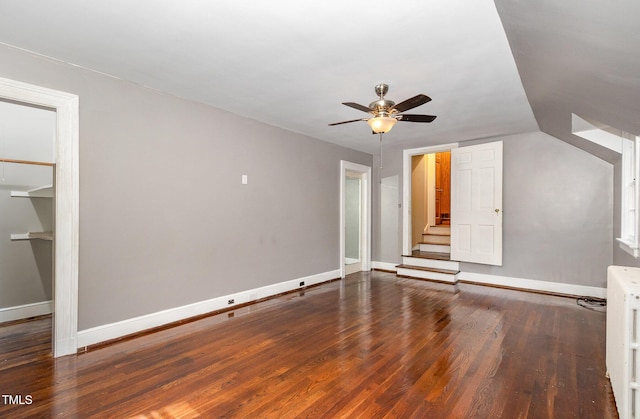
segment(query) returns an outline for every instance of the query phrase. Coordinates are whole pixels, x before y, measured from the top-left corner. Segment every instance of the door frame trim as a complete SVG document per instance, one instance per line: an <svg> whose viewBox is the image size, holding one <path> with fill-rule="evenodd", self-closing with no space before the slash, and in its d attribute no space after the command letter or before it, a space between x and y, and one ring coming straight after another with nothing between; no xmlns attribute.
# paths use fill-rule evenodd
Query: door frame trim
<svg viewBox="0 0 640 419"><path fill-rule="evenodd" d="M54 255L53 290L54 307L53 314L53 356L57 357L77 353L78 303L78 266L79 244L79 99L76 95L0 77L0 98L20 103L29 104L54 109L56 113L55 167L54 172L56 193L54 202L55 232L53 243Z"/></svg>
<svg viewBox="0 0 640 419"><path fill-rule="evenodd" d="M345 244L345 206L346 202L345 195L345 179L347 171L357 173L362 175L362 189L364 209L362 216L363 218L362 223L364 227L362 230L362 242L364 245L361 251L362 267L363 271L367 271L371 270L371 223L372 181L372 167L347 161L341 159L340 164L340 207L339 236L340 240L339 249L339 262L341 278L345 278L345 266L344 262Z"/></svg>
<svg viewBox="0 0 640 419"><path fill-rule="evenodd" d="M443 144L403 150L403 181L402 179L403 189L402 218L402 254L407 255L411 255L411 176L412 166L411 161L412 157L416 155L429 154L437 152L448 151L458 147L458 143Z"/></svg>

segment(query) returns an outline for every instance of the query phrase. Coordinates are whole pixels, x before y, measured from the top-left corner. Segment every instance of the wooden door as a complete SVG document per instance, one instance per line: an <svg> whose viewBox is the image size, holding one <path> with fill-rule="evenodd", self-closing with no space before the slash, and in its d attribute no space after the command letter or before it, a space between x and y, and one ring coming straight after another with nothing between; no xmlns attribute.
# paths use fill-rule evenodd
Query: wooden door
<svg viewBox="0 0 640 419"><path fill-rule="evenodd" d="M435 207L436 225L450 225L450 193L451 188L450 175L450 159L451 153L449 151L443 152L435 153L435 163L436 167L435 172L435 186L436 190L435 199Z"/></svg>

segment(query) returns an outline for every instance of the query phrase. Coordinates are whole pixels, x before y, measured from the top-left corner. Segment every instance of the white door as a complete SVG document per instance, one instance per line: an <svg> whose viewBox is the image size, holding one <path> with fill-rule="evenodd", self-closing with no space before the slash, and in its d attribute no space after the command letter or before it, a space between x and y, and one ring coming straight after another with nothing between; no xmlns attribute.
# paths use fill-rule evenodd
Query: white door
<svg viewBox="0 0 640 419"><path fill-rule="evenodd" d="M502 172L503 146L502 141L452 149L451 161L451 260L502 266Z"/></svg>

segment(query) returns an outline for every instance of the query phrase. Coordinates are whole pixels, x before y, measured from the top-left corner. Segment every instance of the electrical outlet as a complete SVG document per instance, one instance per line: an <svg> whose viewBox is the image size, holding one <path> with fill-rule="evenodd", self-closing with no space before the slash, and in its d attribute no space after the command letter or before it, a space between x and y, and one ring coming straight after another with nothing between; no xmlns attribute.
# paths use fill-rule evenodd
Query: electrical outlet
<svg viewBox="0 0 640 419"><path fill-rule="evenodd" d="M235 300L233 299L229 299L228 302L229 306L230 305L235 303Z"/></svg>
<svg viewBox="0 0 640 419"><path fill-rule="evenodd" d="M299 286L304 286L305 284L304 280L303 282L302 280L299 284Z"/></svg>

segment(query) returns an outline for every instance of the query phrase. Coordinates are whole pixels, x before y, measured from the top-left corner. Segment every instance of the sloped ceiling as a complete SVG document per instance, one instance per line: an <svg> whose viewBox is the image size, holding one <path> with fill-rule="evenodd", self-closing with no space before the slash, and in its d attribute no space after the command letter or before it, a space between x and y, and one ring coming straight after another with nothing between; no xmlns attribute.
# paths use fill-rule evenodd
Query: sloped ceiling
<svg viewBox="0 0 640 419"><path fill-rule="evenodd" d="M614 161L619 157L609 150L589 142L571 133L571 113L635 135L640 135L640 3L635 1L579 0L550 1L546 0L496 0L496 6L504 26L519 72L526 93L541 130L586 150L608 161Z"/></svg>
<svg viewBox="0 0 640 419"><path fill-rule="evenodd" d="M386 143L396 147L410 147L538 130L493 0L408 0L394 4L377 0L327 0L322 2L262 1L203 1L111 0L107 2L76 0L0 0L0 42L207 104L283 128L373 154L378 151L378 140L363 121L329 128L328 123L359 118L368 115L340 104L347 100L367 105L375 99L374 86L382 82L391 85L387 98L398 102L423 92L434 100L410 112L439 116L432 124L400 122L385 138Z"/></svg>

